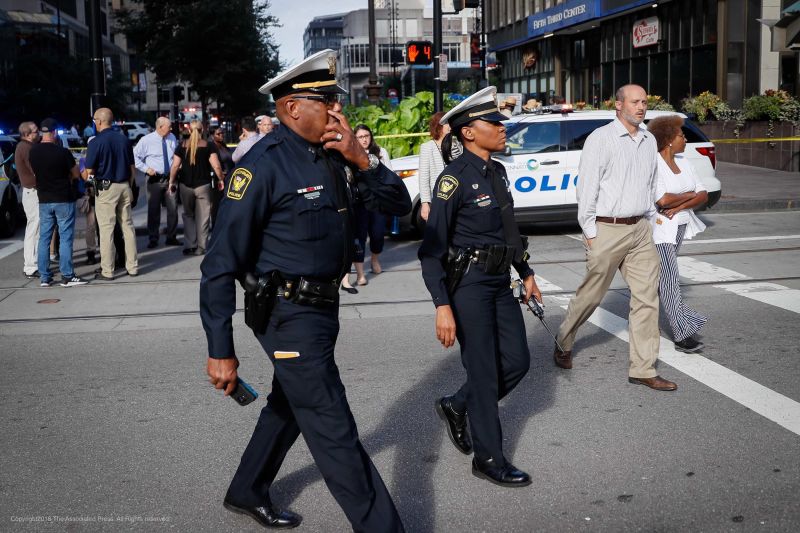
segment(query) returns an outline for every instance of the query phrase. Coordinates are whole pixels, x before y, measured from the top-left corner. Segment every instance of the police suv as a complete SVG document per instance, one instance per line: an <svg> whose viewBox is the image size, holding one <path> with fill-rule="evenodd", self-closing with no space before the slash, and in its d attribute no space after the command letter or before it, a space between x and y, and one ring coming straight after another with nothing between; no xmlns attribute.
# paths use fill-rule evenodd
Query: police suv
<svg viewBox="0 0 800 533"><path fill-rule="evenodd" d="M546 113L517 115L504 122L507 129L507 147L504 153L495 153L492 158L506 166L515 206L515 218L521 223L568 220L575 221L577 216L576 187L580 157L584 142L592 131L611 122L616 117L613 111L572 111L569 105L549 106ZM683 156L693 165L698 177L708 190L708 207L713 206L721 196L721 185L715 174L716 159L714 146L696 125L687 119L682 128L688 142ZM417 176L418 155L392 159L393 169L403 180L413 201L413 211L401 221L401 227L419 230L425 225L420 216L419 184ZM676 114L686 119L684 114L660 111L647 111L645 122L660 116Z"/></svg>

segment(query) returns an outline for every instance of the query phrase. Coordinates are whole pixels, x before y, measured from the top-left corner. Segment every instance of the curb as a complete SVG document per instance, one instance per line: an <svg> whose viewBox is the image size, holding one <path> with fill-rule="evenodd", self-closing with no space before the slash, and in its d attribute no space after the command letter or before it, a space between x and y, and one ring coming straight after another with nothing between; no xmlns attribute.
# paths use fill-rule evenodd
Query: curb
<svg viewBox="0 0 800 533"><path fill-rule="evenodd" d="M783 199L733 199L721 201L714 206L701 212L712 214L716 212L724 212L728 213L735 212L795 210L800 209L800 199L785 198Z"/></svg>

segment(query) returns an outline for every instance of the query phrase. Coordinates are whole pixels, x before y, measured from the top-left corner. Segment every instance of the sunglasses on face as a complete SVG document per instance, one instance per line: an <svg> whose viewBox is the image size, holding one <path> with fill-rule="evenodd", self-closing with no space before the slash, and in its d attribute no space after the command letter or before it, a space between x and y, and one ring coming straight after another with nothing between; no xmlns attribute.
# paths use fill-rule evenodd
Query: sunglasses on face
<svg viewBox="0 0 800 533"><path fill-rule="evenodd" d="M296 95L291 98L298 99L303 99L317 101L325 104L329 106L333 105L339 102L339 94L321 94L319 95Z"/></svg>

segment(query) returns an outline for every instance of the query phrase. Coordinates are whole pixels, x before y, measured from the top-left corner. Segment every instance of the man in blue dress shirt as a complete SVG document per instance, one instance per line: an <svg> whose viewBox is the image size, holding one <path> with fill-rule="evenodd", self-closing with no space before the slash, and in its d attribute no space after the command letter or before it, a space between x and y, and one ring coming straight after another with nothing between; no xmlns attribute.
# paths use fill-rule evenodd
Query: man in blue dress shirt
<svg viewBox="0 0 800 533"><path fill-rule="evenodd" d="M158 245L161 216L161 204L165 203L167 210L166 244L175 246L183 244L176 237L178 219L177 212L177 195L169 194L167 190L170 169L177 142L175 137L171 132L171 121L165 117L159 117L156 121L154 131L144 136L136 145L133 152L136 168L147 175L148 209L147 224L149 240L147 248L154 248Z"/></svg>

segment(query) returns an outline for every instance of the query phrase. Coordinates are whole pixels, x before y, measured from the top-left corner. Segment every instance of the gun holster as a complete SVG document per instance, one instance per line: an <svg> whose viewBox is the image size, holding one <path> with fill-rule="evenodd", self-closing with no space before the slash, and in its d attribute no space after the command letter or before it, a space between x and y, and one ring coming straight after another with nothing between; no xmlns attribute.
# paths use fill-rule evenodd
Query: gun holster
<svg viewBox="0 0 800 533"><path fill-rule="evenodd" d="M446 284L449 295L452 295L460 283L463 277L469 269L474 251L474 247L460 248L451 247L448 252L448 258L446 266Z"/></svg>
<svg viewBox="0 0 800 533"><path fill-rule="evenodd" d="M266 330L272 312L275 304L278 287L278 283L272 273L263 275L257 277L251 273L247 273L245 277L243 285L245 290L245 323L249 327L257 334L264 334Z"/></svg>

